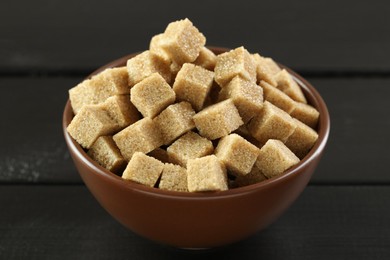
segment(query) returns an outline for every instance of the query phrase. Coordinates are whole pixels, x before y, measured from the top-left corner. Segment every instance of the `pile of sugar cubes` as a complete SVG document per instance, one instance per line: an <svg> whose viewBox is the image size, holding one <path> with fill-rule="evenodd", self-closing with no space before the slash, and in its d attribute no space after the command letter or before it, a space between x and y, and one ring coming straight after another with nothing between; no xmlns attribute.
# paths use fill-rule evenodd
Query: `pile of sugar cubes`
<svg viewBox="0 0 390 260"><path fill-rule="evenodd" d="M205 46L206 38L188 19L171 22L164 32L153 37L148 50L129 59L126 66L107 69L73 87L69 92L71 105L75 116L66 130L87 152L90 157L102 166L126 180L161 189L185 192L220 191L253 184L281 174L299 162L312 148L318 137L316 130L319 114L315 108L309 105L300 87L286 70L280 68L271 58L249 53L243 46L218 55Z"/></svg>

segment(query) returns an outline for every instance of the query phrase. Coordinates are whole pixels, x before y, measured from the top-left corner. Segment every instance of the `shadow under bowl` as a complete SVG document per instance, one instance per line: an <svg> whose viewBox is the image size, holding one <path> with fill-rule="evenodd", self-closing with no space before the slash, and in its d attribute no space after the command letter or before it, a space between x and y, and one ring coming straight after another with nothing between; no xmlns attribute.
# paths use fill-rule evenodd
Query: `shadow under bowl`
<svg viewBox="0 0 390 260"><path fill-rule="evenodd" d="M302 89L309 103L320 112L320 116L317 130L319 137L313 148L301 162L281 175L256 184L220 192L198 193L190 193L167 191L149 187L129 181L125 181L120 177L100 166L89 157L79 144L72 139L66 130L74 115L69 100L66 104L63 115L63 130L66 142L72 158L81 177L90 191L105 210L124 226L134 232L153 241L180 248L208 248L226 245L243 239L265 228L281 216L303 191L309 181L321 158L328 139L330 128L330 119L326 104L313 86L299 75L287 67L280 65L290 73ZM109 67L125 66L127 60L138 53L134 53L120 58L98 69L89 76L96 74ZM227 51L228 49L217 47L208 47L217 54Z"/></svg>

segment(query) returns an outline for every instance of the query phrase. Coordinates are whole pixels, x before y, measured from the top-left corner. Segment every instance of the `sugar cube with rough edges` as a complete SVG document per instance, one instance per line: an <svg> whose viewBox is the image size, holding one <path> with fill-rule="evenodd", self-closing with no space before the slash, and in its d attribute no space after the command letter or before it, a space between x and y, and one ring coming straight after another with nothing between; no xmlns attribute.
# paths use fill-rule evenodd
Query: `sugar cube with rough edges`
<svg viewBox="0 0 390 260"><path fill-rule="evenodd" d="M220 139L217 148L216 146L215 154L221 162L223 162L226 167L228 171L237 176L242 175L248 174L251 170L255 162L260 151L259 148L249 142L242 137L238 135L233 133Z"/></svg>
<svg viewBox="0 0 390 260"><path fill-rule="evenodd" d="M294 120L297 126L295 130L292 135L290 135L285 144L285 145L301 159L306 156L306 155L310 150L318 139L318 135L317 132L305 124L298 120L294 118Z"/></svg>
<svg viewBox="0 0 390 260"><path fill-rule="evenodd" d="M74 87L69 90L69 97L74 114L77 114L84 105L97 104L104 102L108 97L116 95L129 94L129 88L127 80L128 76L126 67L120 67L116 68L109 68L93 76L89 79L83 81Z"/></svg>
<svg viewBox="0 0 390 260"><path fill-rule="evenodd" d="M131 101L134 105L141 113L144 117L148 117L152 118L159 114L163 110L169 105L173 103L176 97L175 93L171 87L158 72L152 74L133 86L131 89Z"/></svg>
<svg viewBox="0 0 390 260"><path fill-rule="evenodd" d="M215 104L208 107L199 112L193 117L196 127L201 135L211 140L214 140L227 135L237 129L244 124L242 120L236 107L231 99L228 99Z"/></svg>
<svg viewBox="0 0 390 260"><path fill-rule="evenodd" d="M162 48L161 49L161 44L164 40L164 36L163 32L152 37L149 46L149 51L154 54L169 62L171 61L171 59L168 53Z"/></svg>
<svg viewBox="0 0 390 260"><path fill-rule="evenodd" d="M114 133L120 129L120 127L108 114L101 106L97 105L84 105L81 109L75 116L67 128L68 133L83 147L89 149L98 137L105 135L110 135Z"/></svg>
<svg viewBox="0 0 390 260"><path fill-rule="evenodd" d="M118 173L124 170L128 162L124 159L115 143L112 138L112 136L100 136L93 144L90 148L87 153L91 158L97 162L103 167L114 173Z"/></svg>
<svg viewBox="0 0 390 260"><path fill-rule="evenodd" d="M263 89L254 82L244 80L238 76L236 76L224 87L221 90L219 94L219 99L224 100L229 98L232 99L244 123L250 122L248 121L260 112L262 108L263 104Z"/></svg>
<svg viewBox="0 0 390 260"><path fill-rule="evenodd" d="M182 101L182 102L173 104L169 106L153 119L162 136L163 144L168 145L183 134L189 131L195 127L193 120L193 116L195 115L195 111L192 108L190 103Z"/></svg>
<svg viewBox="0 0 390 260"><path fill-rule="evenodd" d="M291 111L290 115L295 118L306 124L312 128L315 129L317 125L319 118L320 115L318 111L312 106L311 105L297 102L295 102L295 106L293 111Z"/></svg>
<svg viewBox="0 0 390 260"><path fill-rule="evenodd" d="M266 100L283 110L290 114L295 108L296 101L295 101L281 90L271 85L264 81L260 81L259 85L263 88L264 98Z"/></svg>
<svg viewBox="0 0 390 260"><path fill-rule="evenodd" d="M136 122L140 119L140 115L138 111L130 101L130 95L116 95L108 98L103 103L99 104L108 114L111 118L115 120L121 128L127 127L129 125Z"/></svg>
<svg viewBox="0 0 390 260"><path fill-rule="evenodd" d="M269 139L266 143L261 149L258 157L255 163L258 168L267 178L271 178L279 175L283 173L290 168L295 165L300 161L298 157L282 142L279 140L273 139Z"/></svg>
<svg viewBox="0 0 390 260"><path fill-rule="evenodd" d="M161 34L156 35L151 39L149 47L149 51L155 55L159 56L164 61L169 64L169 66L172 78L174 78L182 66L172 60L170 56L161 46L164 41L165 34L161 33Z"/></svg>
<svg viewBox="0 0 390 260"><path fill-rule="evenodd" d="M146 117L127 127L113 136L114 141L120 150L124 158L129 161L135 152L139 152L148 153L152 151L158 147L162 145L162 140L161 135L157 127L152 119Z"/></svg>
<svg viewBox="0 0 390 260"><path fill-rule="evenodd" d="M161 48L163 48L173 61L180 65L187 62L191 62L195 61L206 42L206 39L202 33L201 34L188 18L170 23L167 27L164 33L164 38L161 42Z"/></svg>
<svg viewBox="0 0 390 260"><path fill-rule="evenodd" d="M271 85L276 86L277 84L276 80L274 78L275 74L274 67L270 67L269 61L267 61L265 57L263 57L257 53L256 53L252 55L256 65L257 79L259 83L261 80L265 81Z"/></svg>
<svg viewBox="0 0 390 260"><path fill-rule="evenodd" d="M254 138L263 143L266 143L268 139L277 139L285 142L287 139L294 131L296 126L294 121L290 115L284 111L267 101L265 101L262 109L259 115L258 115L251 120L248 125L248 129Z"/></svg>
<svg viewBox="0 0 390 260"><path fill-rule="evenodd" d="M148 156L141 152L135 152L128 164L121 177L126 180L130 180L147 186L154 187L158 180L163 170L164 164L158 160L152 157Z"/></svg>
<svg viewBox="0 0 390 260"><path fill-rule="evenodd" d="M285 93L289 96L294 100L298 102L305 103L307 103L306 97L304 95L302 90L289 73L284 69L278 73L274 76L274 78L277 83L276 87Z"/></svg>
<svg viewBox="0 0 390 260"><path fill-rule="evenodd" d="M185 101L189 102L196 111L201 110L213 84L214 72L208 70L196 65L189 63L185 63L180 70L176 76L175 81L173 85L173 89L176 94L177 101Z"/></svg>
<svg viewBox="0 0 390 260"><path fill-rule="evenodd" d="M198 65L208 70L209 70L213 71L215 67L216 63L217 57L211 50L206 47L203 47L200 52L198 57L197 58L193 63L196 65Z"/></svg>
<svg viewBox="0 0 390 260"><path fill-rule="evenodd" d="M177 191L182 192L188 192L187 174L187 170L179 165L175 165L170 163L165 163L164 166L159 184L159 188L165 190Z"/></svg>
<svg viewBox="0 0 390 260"><path fill-rule="evenodd" d="M272 58L268 57L264 57L264 60L267 65L268 65L268 69L275 75L276 74L282 70Z"/></svg>
<svg viewBox="0 0 390 260"><path fill-rule="evenodd" d="M224 86L237 75L247 80L251 81L256 82L256 65L250 53L243 47L239 47L235 49L218 55L217 60L214 71L215 73L215 81L222 87Z"/></svg>
<svg viewBox="0 0 390 260"><path fill-rule="evenodd" d="M169 83L171 80L171 76L170 65L168 61L153 53L148 50L141 53L131 58L127 61L128 83L130 87L134 86L136 84L152 74L157 72Z"/></svg>
<svg viewBox="0 0 390 260"><path fill-rule="evenodd" d="M222 191L228 189L228 181L226 169L223 163L221 163L215 155L210 155L204 157L193 159L188 160L187 165L187 172L188 190L191 192L214 191Z"/></svg>
<svg viewBox="0 0 390 260"><path fill-rule="evenodd" d="M186 168L187 161L190 159L199 158L208 155L212 154L214 152L214 148L212 142L206 138L203 137L191 131L182 136L173 143L167 148L167 152L171 162L178 164Z"/></svg>

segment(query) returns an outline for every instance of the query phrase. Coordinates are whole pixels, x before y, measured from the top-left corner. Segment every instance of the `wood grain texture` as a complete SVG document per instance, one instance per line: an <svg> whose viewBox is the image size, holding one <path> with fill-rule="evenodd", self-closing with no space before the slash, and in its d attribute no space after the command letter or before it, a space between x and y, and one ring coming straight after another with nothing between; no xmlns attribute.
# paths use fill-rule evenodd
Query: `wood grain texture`
<svg viewBox="0 0 390 260"><path fill-rule="evenodd" d="M313 179L314 182L321 183L385 183L389 184L390 180L389 175L390 164L388 147L390 146L390 117L387 115L390 110L390 102L387 100L390 93L390 79L360 78L348 78L346 79L309 79L319 91L327 104L330 112L331 122L331 132L327 148L320 166Z"/></svg>
<svg viewBox="0 0 390 260"><path fill-rule="evenodd" d="M296 69L308 71L368 71L376 73L390 71L390 53L387 48L390 44L390 35L387 30L390 21L388 0L360 1L345 0L297 1L263 1L251 0L238 3L219 0L215 1L98 1L52 1L46 0L24 1L22 5L19 1L3 0L0 4L0 71L6 73L40 71L68 71L89 70L123 55L147 49L151 36L164 31L168 22L187 17L207 36L207 44L232 48L243 45L253 52L260 52Z"/></svg>
<svg viewBox="0 0 390 260"><path fill-rule="evenodd" d="M3 116L4 123L0 129L0 163L0 182L25 183L77 183L81 182L70 158L63 138L61 125L62 111L68 95L67 90L79 82L82 78L72 78L55 77L51 78L0 78L0 87L3 91L0 97L0 110L6 112ZM330 79L308 78L323 96L330 110L331 122L331 132L329 142L323 158L312 179L312 183L390 183L388 149L390 142L388 135L390 131L390 124L388 113L390 106L388 99L390 95L390 79L360 78Z"/></svg>
<svg viewBox="0 0 390 260"><path fill-rule="evenodd" d="M76 84L80 79L59 77L50 79L32 78L23 79L13 78L0 78L0 88L3 92L0 96L0 109L2 113L2 123L0 129L0 182L67 182L65 183L80 182L80 179L73 165L64 140L62 130L62 114L68 95L67 90Z"/></svg>
<svg viewBox="0 0 390 260"><path fill-rule="evenodd" d="M375 259L388 259L390 255L390 236L388 199L390 195L390 188L382 186L367 186L363 187L345 186L338 187L330 186L308 187L294 205L277 221L267 229L241 242L225 247L203 251L186 251L160 245L142 238L127 230L114 221L98 204L84 186L0 186L0 205L2 209L0 216L0 259L121 259L125 257L131 259L198 259L202 257L217 259Z"/></svg>

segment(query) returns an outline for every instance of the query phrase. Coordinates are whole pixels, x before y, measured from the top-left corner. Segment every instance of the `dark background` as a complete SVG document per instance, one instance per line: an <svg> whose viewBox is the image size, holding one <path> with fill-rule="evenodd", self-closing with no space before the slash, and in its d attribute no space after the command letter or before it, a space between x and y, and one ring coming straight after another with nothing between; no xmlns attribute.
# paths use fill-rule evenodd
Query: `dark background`
<svg viewBox="0 0 390 260"><path fill-rule="evenodd" d="M89 258L186 258L193 259L207 256L227 259L238 258L308 259L319 258L388 259L390 255L390 173L389 169L390 95L390 4L387 0L359 1L163 1L42 1L19 1L1 0L0 5L0 162L0 258L50 259ZM267 229L243 241L227 247L204 251L186 251L159 245L139 237L118 224L95 201L83 184L71 161L62 135L61 122L62 112L68 96L68 90L98 67L123 55L147 49L151 37L163 31L168 23L187 17L207 36L207 45L234 48L242 45L252 52L258 52L290 67L308 79L320 92L328 105L332 121L331 133L326 152L308 187L294 205L277 221Z"/></svg>

